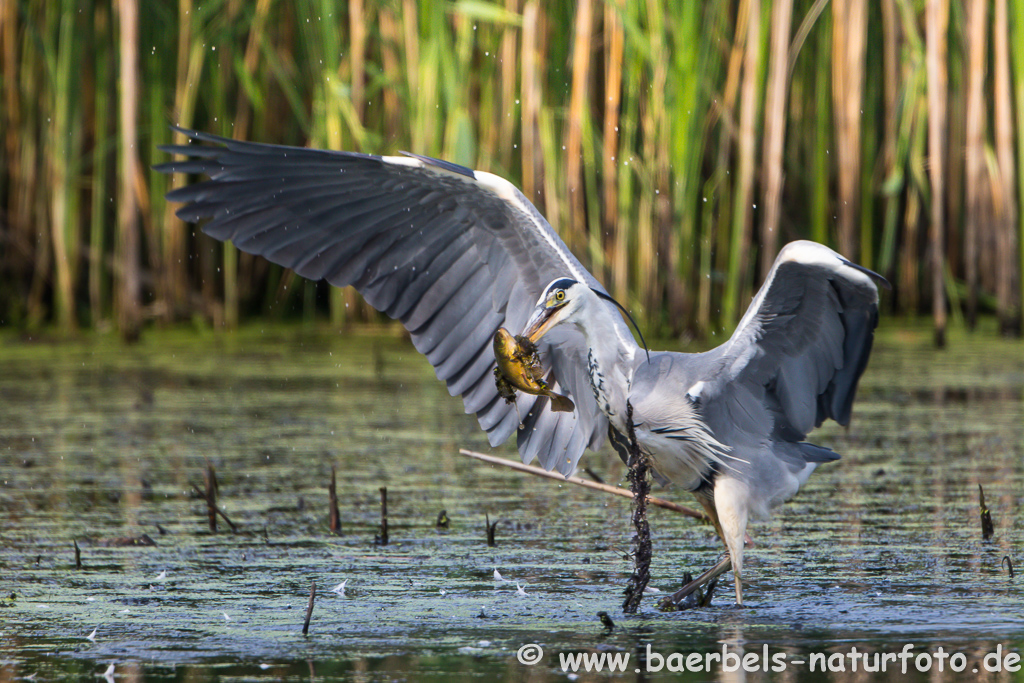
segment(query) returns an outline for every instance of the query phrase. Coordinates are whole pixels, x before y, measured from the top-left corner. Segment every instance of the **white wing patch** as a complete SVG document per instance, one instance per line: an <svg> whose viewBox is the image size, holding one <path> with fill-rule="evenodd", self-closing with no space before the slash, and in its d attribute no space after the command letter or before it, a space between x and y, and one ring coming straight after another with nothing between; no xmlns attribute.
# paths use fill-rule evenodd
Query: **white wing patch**
<svg viewBox="0 0 1024 683"><path fill-rule="evenodd" d="M581 282L587 282L587 274L574 264L573 260L564 247L553 233L538 222L536 210L532 205L524 205L521 194L513 184L497 175L481 171L473 171L474 178L433 165L426 164L418 158L402 156L385 156L381 159L390 164L423 169L427 171L459 179L467 183L475 181L475 185L491 193L512 206L522 215L528 219L528 225L560 258L572 277Z"/></svg>
<svg viewBox="0 0 1024 683"><path fill-rule="evenodd" d="M384 156L380 158L385 162L394 165L419 168L426 168L426 165L418 159L413 157L397 156ZM439 172L444 172L443 169L431 167L431 170L435 170ZM458 175L451 172L445 172L453 175Z"/></svg>
<svg viewBox="0 0 1024 683"><path fill-rule="evenodd" d="M535 208L511 182L497 175L483 171L472 171L474 178L439 166L428 164L415 157L397 156L382 156L381 160L391 164L421 169L473 184L482 189L487 191L513 207L524 220L522 225L530 230L552 249L562 262L569 276L581 283L587 283L590 275L577 264L565 246ZM616 326L616 336L622 345L628 349L632 349L637 345L631 336L627 339L620 328Z"/></svg>
<svg viewBox="0 0 1024 683"><path fill-rule="evenodd" d="M855 268L849 267L847 259L828 247L812 241L802 240L788 243L780 252L775 263L794 262L809 265L817 265L833 271L848 280L874 288L874 283L868 275Z"/></svg>
<svg viewBox="0 0 1024 683"><path fill-rule="evenodd" d="M835 251L821 244L806 240L799 240L787 244L779 253L766 280L752 301L728 343L732 344L744 336L747 328L759 312L775 278L780 264L790 262L821 267L831 271L850 281L873 290L877 300L877 289L869 276L857 269L849 266L847 260Z"/></svg>
<svg viewBox="0 0 1024 683"><path fill-rule="evenodd" d="M504 201L512 205L523 215L529 219L529 225L560 257L574 279L585 284L587 280L586 273L576 266L563 245L553 234L553 230L547 230L537 220L536 208L531 205L527 206L523 204L522 195L514 185L505 179L491 173L479 171L474 171L477 183L480 187L489 191Z"/></svg>

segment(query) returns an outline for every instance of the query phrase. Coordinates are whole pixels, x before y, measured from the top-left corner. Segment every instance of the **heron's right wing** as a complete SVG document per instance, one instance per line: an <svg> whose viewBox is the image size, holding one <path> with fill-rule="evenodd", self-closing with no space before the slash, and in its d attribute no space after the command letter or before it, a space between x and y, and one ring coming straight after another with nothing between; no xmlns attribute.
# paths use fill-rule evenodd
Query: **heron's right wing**
<svg viewBox="0 0 1024 683"><path fill-rule="evenodd" d="M191 223L210 218L203 228L207 234L315 280L325 279L337 287L353 285L372 306L401 321L411 334L415 347L426 356L453 395L462 395L467 412L475 413L493 446L503 442L520 426L519 415L528 416L517 441L525 461L536 456L546 468L573 466L587 446L598 448L606 430L606 421L587 387L581 340L570 337L555 345L546 340L540 345L555 369L562 393L570 393L577 406L575 413L553 413L547 399L519 394L518 409L499 398L491 372L494 365L492 338L499 326L521 331L544 288L554 279L567 276L602 290L535 208L512 184L494 175L420 156L388 157L243 142L180 129L192 141L211 143L165 146L163 150L186 158L157 166L163 172L207 175L208 179L170 192L167 199L185 204L177 214ZM615 334L630 334L622 323Z"/></svg>

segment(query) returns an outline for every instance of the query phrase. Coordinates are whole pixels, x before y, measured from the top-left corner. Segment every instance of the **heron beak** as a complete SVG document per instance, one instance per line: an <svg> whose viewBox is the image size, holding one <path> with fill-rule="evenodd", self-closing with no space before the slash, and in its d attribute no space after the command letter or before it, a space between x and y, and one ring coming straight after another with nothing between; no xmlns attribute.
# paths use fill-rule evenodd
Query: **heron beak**
<svg viewBox="0 0 1024 683"><path fill-rule="evenodd" d="M538 340L558 322L560 318L558 314L561 309L557 307L549 307L542 305L533 314L527 324L526 328L523 333L532 343L536 344Z"/></svg>

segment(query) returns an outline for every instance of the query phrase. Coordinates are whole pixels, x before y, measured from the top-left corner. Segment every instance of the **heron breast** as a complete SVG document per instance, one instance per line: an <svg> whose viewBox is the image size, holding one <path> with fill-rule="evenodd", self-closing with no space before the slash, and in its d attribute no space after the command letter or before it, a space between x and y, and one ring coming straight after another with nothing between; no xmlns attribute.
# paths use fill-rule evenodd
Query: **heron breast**
<svg viewBox="0 0 1024 683"><path fill-rule="evenodd" d="M712 476L714 469L712 462L707 459L693 443L685 439L638 429L637 438L640 445L649 455L656 470L675 485L685 490L690 491L697 489L705 479Z"/></svg>

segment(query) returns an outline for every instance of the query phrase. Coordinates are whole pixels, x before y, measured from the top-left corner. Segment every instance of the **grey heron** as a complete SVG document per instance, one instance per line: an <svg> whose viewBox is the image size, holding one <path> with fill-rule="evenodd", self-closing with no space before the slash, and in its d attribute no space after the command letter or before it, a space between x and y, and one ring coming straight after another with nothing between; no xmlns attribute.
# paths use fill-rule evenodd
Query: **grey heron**
<svg viewBox="0 0 1024 683"><path fill-rule="evenodd" d="M784 247L730 339L705 353L646 352L636 342L608 292L578 261L530 201L509 182L493 174L418 155L380 156L243 142L181 129L195 144L162 146L161 150L186 157L157 166L162 172L206 175L207 179L169 192L168 200L183 203L177 215L191 223L206 219L206 234L286 267L307 278L356 288L370 305L401 321L453 396L459 395L496 447L515 434L520 457L569 476L587 448L597 450L607 437L624 454L627 402L632 406L637 440L660 478L694 494L709 514L731 557L738 605L742 603L743 548L747 524L793 496L818 464L840 458L834 451L804 441L809 432L828 418L847 425L857 384L867 363L878 318L877 276L822 245L801 240ZM519 393L512 405L499 396L494 380L492 338L500 327L524 332L535 341L556 392L571 397L575 410L554 412L547 397Z"/></svg>

